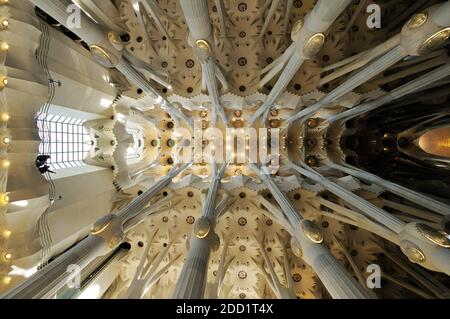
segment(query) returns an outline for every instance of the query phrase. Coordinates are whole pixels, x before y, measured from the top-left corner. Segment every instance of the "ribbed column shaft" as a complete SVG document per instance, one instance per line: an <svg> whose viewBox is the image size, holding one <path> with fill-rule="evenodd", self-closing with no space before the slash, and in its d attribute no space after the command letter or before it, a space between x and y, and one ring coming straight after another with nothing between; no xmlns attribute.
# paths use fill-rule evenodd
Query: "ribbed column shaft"
<svg viewBox="0 0 450 319"><path fill-rule="evenodd" d="M72 28L68 22L70 21L69 17L71 13L66 12L69 6L75 4L70 0L28 0L32 3L47 13L67 28L89 44L98 44L103 42L106 38L106 34L99 24L97 24L82 11L80 9L80 28Z"/></svg>
<svg viewBox="0 0 450 319"><path fill-rule="evenodd" d="M311 35L315 33L322 33L326 32L335 20L343 11L352 0L333 1L325 0L319 0L312 11L307 16L305 19L305 24L299 35L296 37L295 46L302 51L304 45ZM263 120L266 120L267 114L277 99L281 95L302 65L305 59L298 51L297 53L292 54L286 66L283 70L278 80L271 91L266 101L257 111L250 120L251 124L260 116L264 114Z"/></svg>
<svg viewBox="0 0 450 319"><path fill-rule="evenodd" d="M321 100L305 109L299 112L288 119L289 123L301 118L305 118L309 117L320 110L343 96L385 70L399 61L406 56L406 53L401 46L397 46L361 70L352 77L340 85Z"/></svg>
<svg viewBox="0 0 450 319"><path fill-rule="evenodd" d="M306 16L305 21L305 27L314 32L326 32L331 25L352 1L350 0L331 1L327 0L319 0L315 6L312 12Z"/></svg>
<svg viewBox="0 0 450 319"><path fill-rule="evenodd" d="M326 121L330 123L343 119L347 120L366 113L386 104L410 94L420 91L427 87L431 84L445 78L450 75L450 64L446 64L438 68L395 89L383 96L373 101L356 106L349 110L331 117Z"/></svg>
<svg viewBox="0 0 450 319"><path fill-rule="evenodd" d="M450 206L440 202L430 197L402 186L383 179L375 175L368 172L357 169L348 165L345 166L334 163L330 163L326 166L336 169L363 180L365 180L378 185L395 194L421 206L441 214L442 215L450 215Z"/></svg>
<svg viewBox="0 0 450 319"><path fill-rule="evenodd" d="M210 38L212 30L211 25L211 21L209 15L207 0L180 0L180 4L185 17L186 21L191 37L196 40L201 39L206 40Z"/></svg>
<svg viewBox="0 0 450 319"><path fill-rule="evenodd" d="M189 118L177 108L173 106L170 102L163 98L148 82L133 66L131 66L129 62L123 58L122 58L119 63L116 67L128 80L138 87L142 89L145 93L158 100L160 100L160 104L161 108L172 114L174 116L181 120L190 125L191 122Z"/></svg>
<svg viewBox="0 0 450 319"><path fill-rule="evenodd" d="M405 223L387 212L379 208L337 184L325 178L320 174L292 164L291 167L300 173L326 188L326 189L346 202L360 210L364 214L371 218L380 224L385 226L396 233L400 233L404 227Z"/></svg>
<svg viewBox="0 0 450 319"><path fill-rule="evenodd" d="M95 236L90 236L85 239L52 262L47 266L39 271L4 295L1 298L14 299L45 299L50 298L60 289L70 282L76 274L69 271L69 266L74 265L82 269L85 267L97 257L101 255L106 244L102 238Z"/></svg>
<svg viewBox="0 0 450 319"><path fill-rule="evenodd" d="M312 266L329 293L335 299L355 299L376 298L376 294L371 294L360 286L343 266L343 265L336 260L330 253L321 253L315 260Z"/></svg>
<svg viewBox="0 0 450 319"><path fill-rule="evenodd" d="M211 235L206 238L200 239L193 235L190 242L190 247L188 255L184 264L175 288L173 296L174 299L202 299L206 288L207 272L208 265L212 242L210 237Z"/></svg>
<svg viewBox="0 0 450 319"><path fill-rule="evenodd" d="M225 114L223 109L220 104L220 100L218 87L216 79L216 72L215 61L214 57L210 57L212 58L206 63L202 63L202 67L205 71L203 73L205 77L206 83L213 107L219 115L224 123L227 122Z"/></svg>
<svg viewBox="0 0 450 319"><path fill-rule="evenodd" d="M294 52L287 64L286 68L283 71L278 80L269 94L266 100L263 104L252 116L250 120L251 123L261 116L267 114L274 105L275 102L281 94L282 94L305 60L296 53Z"/></svg>
<svg viewBox="0 0 450 319"><path fill-rule="evenodd" d="M273 16L275 13L278 7L280 0L273 0L271 4L268 12L264 20L264 23L261 29L261 36L265 36L264 35L269 25L273 18Z"/></svg>
<svg viewBox="0 0 450 319"><path fill-rule="evenodd" d="M222 0L214 0L214 2L218 12L220 25L221 35L222 37L226 37L227 32L226 28L225 19L226 11L223 5Z"/></svg>
<svg viewBox="0 0 450 319"><path fill-rule="evenodd" d="M281 208L296 232L290 235L297 239L302 249L304 261L310 265L318 275L325 287L330 293L333 298L341 299L368 298L375 297L362 288L337 260L332 256L330 251L321 244L314 243L306 237L301 227L301 223L303 219L286 196L278 187L269 175L263 174L255 165L251 165L252 168L264 182L271 192L278 204ZM327 265L322 264L326 261Z"/></svg>
<svg viewBox="0 0 450 319"><path fill-rule="evenodd" d="M203 298L205 292L209 258L215 234L214 231L216 220L216 210L219 215L226 205L219 204L218 209L215 209L215 201L218 188L222 177L228 164L223 165L220 171L217 171L215 162L213 164L213 175L211 183L203 208L202 217L208 218L211 224L211 228L208 234L205 238L199 238L194 234L191 238L190 242L191 244L186 261L184 264L175 288L173 299L196 299Z"/></svg>
<svg viewBox="0 0 450 319"><path fill-rule="evenodd" d="M440 6L438 10L431 15L431 19L438 25L443 26L445 27L450 26L450 1L444 1Z"/></svg>
<svg viewBox="0 0 450 319"><path fill-rule="evenodd" d="M193 41L192 46L198 40L203 40L207 41L211 44L213 42L212 35L212 30L207 1L205 0L181 0L180 4L184 14L189 31L189 41ZM220 104L218 84L216 78L216 64L214 54L212 51L211 56L207 62L202 61L202 75L206 84L209 94L211 98L212 106L215 110L215 114L219 114L223 122L226 123L227 121L224 111ZM214 126L215 125L216 117L214 116L212 120Z"/></svg>
<svg viewBox="0 0 450 319"><path fill-rule="evenodd" d="M153 196L164 188L170 183L172 179L188 167L188 163L179 168L171 170L168 174L154 184L147 190L142 194L134 199L127 205L118 211L116 214L121 220L123 223L132 218L144 208L148 203Z"/></svg>

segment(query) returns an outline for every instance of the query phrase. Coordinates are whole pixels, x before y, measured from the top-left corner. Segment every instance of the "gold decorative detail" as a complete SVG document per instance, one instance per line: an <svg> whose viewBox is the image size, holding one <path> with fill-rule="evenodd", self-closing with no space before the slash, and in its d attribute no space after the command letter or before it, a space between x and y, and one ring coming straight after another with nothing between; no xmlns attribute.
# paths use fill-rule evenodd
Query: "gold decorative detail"
<svg viewBox="0 0 450 319"><path fill-rule="evenodd" d="M313 128L317 127L318 123L318 120L315 118L312 118L308 119L306 123L308 127L309 128Z"/></svg>
<svg viewBox="0 0 450 319"><path fill-rule="evenodd" d="M417 231L424 237L435 244L441 246L441 247L450 248L450 240L445 232L437 230L427 225L418 223L416 226Z"/></svg>
<svg viewBox="0 0 450 319"><path fill-rule="evenodd" d="M11 282L11 277L9 276L3 276L2 279L2 283L5 285L9 285Z"/></svg>
<svg viewBox="0 0 450 319"><path fill-rule="evenodd" d="M294 42L295 40L295 39L298 34L303 27L304 23L304 20L302 19L300 19L296 21L292 29L291 33L291 37Z"/></svg>
<svg viewBox="0 0 450 319"><path fill-rule="evenodd" d="M202 129L207 129L209 125L208 122L209 121L203 120L202 121Z"/></svg>
<svg viewBox="0 0 450 319"><path fill-rule="evenodd" d="M301 258L303 255L301 247L298 241L293 237L292 237L290 241L291 249L293 254L297 257Z"/></svg>
<svg viewBox="0 0 450 319"><path fill-rule="evenodd" d="M271 120L270 123L270 127L273 128L278 128L280 125L280 121L277 119L273 119L275 120Z"/></svg>
<svg viewBox="0 0 450 319"><path fill-rule="evenodd" d="M318 161L316 157L312 156L309 156L306 160L306 162L309 166L314 167L316 167L318 165Z"/></svg>
<svg viewBox="0 0 450 319"><path fill-rule="evenodd" d="M194 227L194 233L197 238L201 239L207 237L211 230L211 221L206 217L200 217L197 221Z"/></svg>
<svg viewBox="0 0 450 319"><path fill-rule="evenodd" d="M404 240L406 241L402 241L400 246L402 250L409 259L413 262L417 263L421 263L425 261L425 257L424 253L420 250L421 249L411 242Z"/></svg>
<svg viewBox="0 0 450 319"><path fill-rule="evenodd" d="M107 34L108 38L113 47L118 50L122 50L124 46L121 40L119 35L115 32L112 31Z"/></svg>
<svg viewBox="0 0 450 319"><path fill-rule="evenodd" d="M123 234L115 236L109 241L109 243L108 244L111 249L113 249L120 245L123 239Z"/></svg>
<svg viewBox="0 0 450 319"><path fill-rule="evenodd" d="M195 42L195 45L198 59L202 62L200 63L207 63L208 61L211 57L211 52L212 54L211 48L208 42L205 40L200 39Z"/></svg>
<svg viewBox="0 0 450 319"><path fill-rule="evenodd" d="M240 110L236 110L234 113L235 116L237 117L241 117L242 113L242 111Z"/></svg>
<svg viewBox="0 0 450 319"><path fill-rule="evenodd" d="M12 258L12 254L7 252L5 252L3 256L6 261L10 261Z"/></svg>
<svg viewBox="0 0 450 319"><path fill-rule="evenodd" d="M324 239L323 235L320 231L320 230L314 222L307 220L303 220L301 223L302 230L303 230L305 234L312 242L317 243L322 243Z"/></svg>
<svg viewBox="0 0 450 319"><path fill-rule="evenodd" d="M0 196L0 203L4 206L8 205L8 204L10 200L9 195L6 193L2 193Z"/></svg>
<svg viewBox="0 0 450 319"><path fill-rule="evenodd" d="M418 50L419 55L426 53L435 49L444 43L450 36L450 27L441 30L432 35L424 41L421 45Z"/></svg>
<svg viewBox="0 0 450 319"><path fill-rule="evenodd" d="M278 116L279 113L278 110L275 109L270 111L270 115L275 117Z"/></svg>
<svg viewBox="0 0 450 319"><path fill-rule="evenodd" d="M244 124L243 125L244 121L240 119L233 119L232 123L234 128L241 128L245 125Z"/></svg>
<svg viewBox="0 0 450 319"><path fill-rule="evenodd" d="M208 112L206 111L200 111L200 113L199 113L201 118L206 118L208 116Z"/></svg>
<svg viewBox="0 0 450 319"><path fill-rule="evenodd" d="M313 57L317 55L320 51L322 48L325 41L325 35L322 33L317 33L309 38L305 44L304 49L304 55L307 57Z"/></svg>
<svg viewBox="0 0 450 319"><path fill-rule="evenodd" d="M408 28L413 29L419 28L421 26L427 21L428 17L428 13L426 12L421 12L423 13L418 13L412 16L408 23L407 24Z"/></svg>
<svg viewBox="0 0 450 319"><path fill-rule="evenodd" d="M113 215L111 214L104 216L97 220L93 226L92 227L90 231L92 235L96 235L101 233L103 231L111 224L113 219Z"/></svg>
<svg viewBox="0 0 450 319"><path fill-rule="evenodd" d="M97 62L101 64L103 66L107 68L114 68L119 63L119 59L116 57L109 51L99 46L95 45L91 45L90 47L91 53Z"/></svg>

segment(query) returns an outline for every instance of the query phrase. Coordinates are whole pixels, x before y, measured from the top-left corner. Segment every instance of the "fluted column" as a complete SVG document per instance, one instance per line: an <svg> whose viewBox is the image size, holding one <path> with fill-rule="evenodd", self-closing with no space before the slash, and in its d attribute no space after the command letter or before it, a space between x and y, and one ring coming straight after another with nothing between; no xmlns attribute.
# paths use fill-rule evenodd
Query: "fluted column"
<svg viewBox="0 0 450 319"><path fill-rule="evenodd" d="M450 274L450 236L444 232L420 223L406 223L391 214L379 208L340 186L328 180L321 175L308 168L302 168L291 163L290 167L324 187L329 191L348 203L357 208L371 220L392 231L384 235L382 231L377 232L379 236L384 237L394 243L399 245L402 251L411 261L431 270Z"/></svg>
<svg viewBox="0 0 450 319"><path fill-rule="evenodd" d="M193 236L191 239L189 253L184 264L175 288L173 296L174 299L203 299L206 286L207 272L208 265L214 233L210 233L206 238L200 239Z"/></svg>
<svg viewBox="0 0 450 319"><path fill-rule="evenodd" d="M214 54L211 45L213 42L211 21L209 15L207 0L181 0L180 4L184 14L189 31L188 43L191 45L197 58L200 62L202 67L202 74L210 95L213 109L212 120L214 126L216 122L216 114L220 114L219 115L225 124L227 121L224 111L220 103L220 99L217 81L216 63Z"/></svg>
<svg viewBox="0 0 450 319"><path fill-rule="evenodd" d="M177 176L189 166L189 164L185 164L180 167L175 167L169 171L169 173L151 186L151 187L142 194L133 200L126 206L118 211L116 214L120 219L124 223L130 219L136 216L148 203L150 199L163 189L169 185L173 178Z"/></svg>
<svg viewBox="0 0 450 319"><path fill-rule="evenodd" d="M375 298L375 295L365 290L331 254L329 250L322 245L323 240L323 236L317 226L312 222L304 219L294 207L284 193L282 193L271 177L260 170L254 164L249 165L264 182L283 211L284 214L292 226L293 231L291 244L293 252L312 267L332 297L338 299Z"/></svg>
<svg viewBox="0 0 450 319"><path fill-rule="evenodd" d="M223 202L219 204L218 209L214 209L216 196L219 184L227 166L225 163L219 173L216 172L216 164L213 162L212 184L208 192L203 208L202 216L197 221L194 228L194 234L191 238L189 252L178 279L173 295L173 299L199 299L204 297L206 285L209 256L212 248L218 249L220 244L220 239L214 230L216 222L216 218L226 207Z"/></svg>
<svg viewBox="0 0 450 319"><path fill-rule="evenodd" d="M358 169L347 164L341 165L335 163L329 162L326 166L336 169L363 180L365 180L378 185L391 192L421 206L436 212L442 215L450 215L450 206L436 200L430 197L400 185L388 181L368 172Z"/></svg>
<svg viewBox="0 0 450 319"><path fill-rule="evenodd" d="M352 0L333 1L319 0L313 10L305 17L305 21L300 20L294 25L291 36L294 43L287 50L291 54L286 66L280 76L263 105L262 105L248 121L252 123L263 114L263 123L267 118L268 113L275 102L285 89L305 60L314 58L321 49L325 40L325 33L336 19L344 10ZM265 81L270 80L265 77ZM271 76L275 75L272 71Z"/></svg>
<svg viewBox="0 0 450 319"><path fill-rule="evenodd" d="M287 120L288 124L302 118L305 119L309 117L334 101L335 101L383 71L396 63L405 57L406 53L401 46L395 47L384 55L373 62L340 85L321 100L294 115Z"/></svg>
<svg viewBox="0 0 450 319"><path fill-rule="evenodd" d="M69 266L73 265L77 266L81 270L94 260L98 256L104 252L106 243L99 237L93 236L89 236L44 268L2 296L0 298L11 299L46 299L50 298L79 274L70 270Z"/></svg>
<svg viewBox="0 0 450 319"><path fill-rule="evenodd" d="M307 177L326 188L326 189L346 202L357 208L365 215L371 218L380 224L385 226L397 234L401 232L405 224L404 222L385 211L379 208L348 190L333 182L324 177L320 174L303 164L302 167L290 163L289 166L301 174Z"/></svg>
<svg viewBox="0 0 450 319"><path fill-rule="evenodd" d="M357 116L359 116L391 102L413 93L416 93L425 89L431 84L443 79L450 75L450 64L446 64L395 89L387 93L381 97L369 102L358 105L346 111L330 117L325 122L332 123L339 120L348 120Z"/></svg>
<svg viewBox="0 0 450 319"><path fill-rule="evenodd" d="M68 16L72 13L68 13L68 7L75 4L70 0L29 0L30 2L44 11L57 21L73 32L79 37L90 44L96 44L98 45L106 43L107 38L105 30L82 11L80 17L80 28L71 28L68 22L73 21Z"/></svg>
<svg viewBox="0 0 450 319"><path fill-rule="evenodd" d="M419 13L413 16L404 26L401 32L400 39L400 43L385 54L363 68L354 75L340 85L321 100L307 108L299 112L288 119L286 123L291 123L299 119L306 119L316 113L324 107L335 101L396 63L397 62L408 56L418 56L428 53L443 44L449 37L450 33L447 27L450 25L450 6L448 1L444 3L435 5L427 9L426 13Z"/></svg>
<svg viewBox="0 0 450 319"><path fill-rule="evenodd" d="M135 69L125 58L121 58L117 65L115 67L131 82L135 85L143 90L147 94L156 100L160 107L167 112L172 116L179 119L188 124L191 125L192 121L180 110L173 105L159 94L156 89L153 88L148 81L144 78L142 74Z"/></svg>
<svg viewBox="0 0 450 319"><path fill-rule="evenodd" d="M97 221L91 229L90 235L45 267L6 294L3 298L49 298L59 289L69 282L75 275L66 270L69 265L76 265L81 270L96 258L104 255L116 248L123 242L125 235L123 226L127 221L136 216L154 195L169 184L171 180L190 165L187 164L171 170L168 175L156 183L145 192L116 213L104 216Z"/></svg>
<svg viewBox="0 0 450 319"><path fill-rule="evenodd" d="M47 13L87 43L89 44L91 53L99 64L107 68L116 68L131 82L140 88L147 94L154 98L159 105L177 118L182 120L190 125L191 121L178 109L171 104L152 87L142 74L135 69L122 55L122 51L124 46L117 34L113 32L107 32L98 24L91 19L82 11L80 13L80 28L73 28L67 23L71 20L70 15L67 11L68 6L74 3L70 0L28 0L32 3Z"/></svg>

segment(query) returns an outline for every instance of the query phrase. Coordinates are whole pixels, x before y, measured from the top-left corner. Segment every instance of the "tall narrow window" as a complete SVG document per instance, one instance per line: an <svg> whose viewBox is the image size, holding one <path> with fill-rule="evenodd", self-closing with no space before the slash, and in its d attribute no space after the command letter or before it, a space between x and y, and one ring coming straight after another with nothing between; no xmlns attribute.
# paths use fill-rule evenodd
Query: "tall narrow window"
<svg viewBox="0 0 450 319"><path fill-rule="evenodd" d="M39 131L42 142L40 146L40 154L51 156L47 162L53 170L84 165L83 161L90 150L91 144L90 136L83 126L84 120L46 113L41 113L37 119Z"/></svg>

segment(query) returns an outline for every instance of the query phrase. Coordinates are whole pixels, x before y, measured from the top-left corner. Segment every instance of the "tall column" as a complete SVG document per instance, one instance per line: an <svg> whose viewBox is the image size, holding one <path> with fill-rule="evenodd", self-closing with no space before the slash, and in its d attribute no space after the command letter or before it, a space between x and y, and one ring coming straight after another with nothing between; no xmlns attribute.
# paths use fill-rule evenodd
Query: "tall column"
<svg viewBox="0 0 450 319"><path fill-rule="evenodd" d="M3 296L5 298L21 298L30 299L49 298L56 292L77 275L73 272L68 272L68 267L73 264L80 270L84 268L96 258L104 255L116 248L122 243L125 236L123 224L130 219L136 216L155 194L168 185L172 179L184 170L189 165L187 164L179 168L175 168L166 176L115 214L106 215L98 220L92 227L89 236L57 258L46 267L37 272L32 276Z"/></svg>
<svg viewBox="0 0 450 319"><path fill-rule="evenodd" d="M63 289L59 290L57 294L57 299L76 299L86 291L90 286L98 278L104 274L110 271L112 265L119 263L121 259L127 255L131 247L129 244L125 245L125 244L118 247L114 252L96 260L87 267L83 269L83 273L81 275L81 280L80 287L76 287ZM102 288L106 289L107 283L104 287L103 284L105 283L101 282Z"/></svg>
<svg viewBox="0 0 450 319"><path fill-rule="evenodd" d="M404 222L360 197L350 191L331 181L321 175L304 164L301 164L302 167L290 163L289 166L301 174L307 177L326 188L326 189L346 202L360 210L362 214L366 215L381 225L383 225L397 234L401 232L405 224Z"/></svg>
<svg viewBox="0 0 450 319"><path fill-rule="evenodd" d="M292 235L293 239L291 242L292 249L295 254L300 257L313 268L329 293L333 298L340 299L375 298L375 296L360 286L342 265L332 256L330 251L322 244L323 240L323 236L317 226L312 222L303 218L286 196L278 187L269 175L259 169L254 164L249 165L264 182L283 211L284 214L295 231Z"/></svg>
<svg viewBox="0 0 450 319"><path fill-rule="evenodd" d="M300 119L306 119L326 106L335 101L359 86L385 70L407 56L406 51L400 46L395 47L384 55L373 62L340 85L319 101L294 115L287 120L288 124Z"/></svg>
<svg viewBox="0 0 450 319"><path fill-rule="evenodd" d="M80 272L71 270L70 266L74 266L81 270L91 263L97 256L101 256L106 249L106 244L101 237L94 236L89 236L44 268L5 294L0 298L11 299L49 299L67 284L71 282Z"/></svg>
<svg viewBox="0 0 450 319"><path fill-rule="evenodd" d="M69 24L71 20L70 13L66 9L74 3L70 0L28 0L32 3L47 13L87 43L89 44L91 53L98 63L107 68L116 68L131 82L140 88L147 94L154 98L159 105L176 117L190 125L191 121L178 109L169 102L152 87L141 73L136 70L122 55L122 51L124 46L119 37L115 32L106 32L100 25L96 23L82 11L80 13L80 28L74 28Z"/></svg>
<svg viewBox="0 0 450 319"><path fill-rule="evenodd" d="M177 167L172 168L165 176L155 183L147 190L142 194L133 200L126 206L118 211L116 214L120 219L124 223L135 216L148 204L149 200L164 188L168 186L174 177L178 176L182 172L191 165L189 164L184 164L183 166Z"/></svg>
<svg viewBox="0 0 450 319"><path fill-rule="evenodd" d="M116 69L120 72L132 83L143 90L147 94L156 100L160 107L167 112L173 117L181 120L188 125L192 125L192 120L187 117L184 113L159 94L157 90L153 88L140 72L139 72L131 65L129 61L122 57L115 65Z"/></svg>
<svg viewBox="0 0 450 319"><path fill-rule="evenodd" d="M387 228L393 231L385 238L399 245L403 253L409 258L411 262L417 263L426 268L435 271L440 271L450 275L450 236L444 232L420 223L406 223L389 213L375 206L349 191L328 180L321 175L309 168L302 168L293 164L289 164L290 167L319 184L323 186L329 191L348 203L357 208L370 219ZM383 236L383 232L379 232L380 236Z"/></svg>
<svg viewBox="0 0 450 319"><path fill-rule="evenodd" d="M450 5L448 1L444 3L435 5L427 9L427 13L419 13L415 15L406 23L401 32L400 37L400 43L385 54L363 68L354 75L340 85L321 100L291 117L287 121L288 124L299 119L305 119L316 113L324 107L335 101L396 63L407 56L419 56L427 53L443 44L450 36L450 30L448 27L450 24Z"/></svg>
<svg viewBox="0 0 450 319"><path fill-rule="evenodd" d="M332 123L339 120L344 120L346 121L355 117L362 115L379 107L385 105L410 94L419 92L427 88L431 84L445 78L450 75L450 64L446 64L395 89L387 93L381 97L369 102L358 105L346 111L330 117L325 122Z"/></svg>
<svg viewBox="0 0 450 319"><path fill-rule="evenodd" d="M218 113L223 122L228 123L223 109L220 103L220 99L218 87L216 79L216 63L214 54L211 45L213 42L211 21L209 15L207 0L181 0L180 4L184 14L189 31L188 43L190 44L194 51L195 55L200 62L202 67L202 75L206 83L213 107L212 121L214 126L216 122L216 116Z"/></svg>
<svg viewBox="0 0 450 319"><path fill-rule="evenodd" d="M216 172L216 164L213 163L212 185L209 189L203 208L202 216L197 221L194 228L194 236L191 237L188 255L184 264L175 288L173 296L174 299L199 299L204 297L207 277L208 264L211 248L218 249L220 244L220 239L214 230L216 222L216 218L226 206L223 203L219 204L219 209L214 209L216 196L219 184L228 164L223 165L219 173Z"/></svg>
<svg viewBox="0 0 450 319"><path fill-rule="evenodd" d="M430 197L400 185L388 181L368 172L358 169L347 164L341 165L335 163L329 162L327 166L341 171L358 178L378 185L395 194L421 206L436 212L442 215L450 215L450 206L436 200ZM450 70L450 64L449 66L449 72Z"/></svg>
<svg viewBox="0 0 450 319"><path fill-rule="evenodd" d="M292 53L287 62L287 64L263 105L261 106L249 120L251 124L263 114L263 122L266 121L268 113L275 102L285 89L305 60L314 58L320 52L325 40L325 33L336 19L344 10L352 0L333 1L319 0L315 7L306 17L304 21L300 20L294 25L291 36L294 43L286 50ZM269 80L266 76L265 81ZM275 75L272 71L271 75Z"/></svg>

